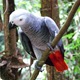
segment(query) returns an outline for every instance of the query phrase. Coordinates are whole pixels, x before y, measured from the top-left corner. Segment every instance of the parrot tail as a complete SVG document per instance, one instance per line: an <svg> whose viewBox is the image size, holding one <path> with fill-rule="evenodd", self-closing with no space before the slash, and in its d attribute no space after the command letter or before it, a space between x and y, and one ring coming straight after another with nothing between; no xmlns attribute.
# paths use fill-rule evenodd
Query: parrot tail
<svg viewBox="0 0 80 80"><path fill-rule="evenodd" d="M61 50L57 50L57 51L50 53L49 57L51 60L54 66L58 72L63 72L64 70L68 70L68 66L64 60L64 59L60 51Z"/></svg>

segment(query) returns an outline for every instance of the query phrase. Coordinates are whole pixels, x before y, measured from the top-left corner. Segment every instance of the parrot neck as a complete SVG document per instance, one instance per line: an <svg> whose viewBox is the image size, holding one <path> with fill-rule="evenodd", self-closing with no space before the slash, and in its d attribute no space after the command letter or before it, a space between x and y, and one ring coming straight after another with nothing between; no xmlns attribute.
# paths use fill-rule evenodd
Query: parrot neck
<svg viewBox="0 0 80 80"><path fill-rule="evenodd" d="M32 14L27 14L27 17L25 21L24 25L20 26L23 31L24 32L28 33L29 32L34 32L32 31L36 32L39 31L41 26L40 26L42 22L42 17L38 17Z"/></svg>

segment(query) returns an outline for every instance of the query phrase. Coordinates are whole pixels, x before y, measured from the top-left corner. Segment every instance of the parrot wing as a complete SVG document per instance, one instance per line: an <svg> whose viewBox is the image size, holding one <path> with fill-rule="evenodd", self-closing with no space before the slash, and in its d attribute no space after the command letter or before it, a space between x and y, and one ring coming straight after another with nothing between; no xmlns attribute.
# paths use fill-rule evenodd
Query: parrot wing
<svg viewBox="0 0 80 80"><path fill-rule="evenodd" d="M20 39L23 47L28 54L30 54L33 58L37 58L36 57L33 50L32 45L29 39L26 34L22 31L18 31L19 36L20 34Z"/></svg>
<svg viewBox="0 0 80 80"><path fill-rule="evenodd" d="M53 21L50 17L45 17L45 22L47 29L48 27L49 32L51 35L52 39L50 40L53 40L55 36L59 33L59 29L55 22L54 23L54 19ZM60 39L57 45L59 48L64 58L64 53L65 51L63 45L62 40Z"/></svg>

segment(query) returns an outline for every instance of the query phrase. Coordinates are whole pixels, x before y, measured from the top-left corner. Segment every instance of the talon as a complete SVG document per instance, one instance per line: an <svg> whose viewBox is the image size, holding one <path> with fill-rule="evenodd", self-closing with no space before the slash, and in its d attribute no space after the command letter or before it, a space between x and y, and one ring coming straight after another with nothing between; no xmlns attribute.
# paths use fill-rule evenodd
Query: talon
<svg viewBox="0 0 80 80"><path fill-rule="evenodd" d="M51 51L54 51L54 48L50 45L52 44L48 43L47 44Z"/></svg>
<svg viewBox="0 0 80 80"><path fill-rule="evenodd" d="M45 70L43 69L42 68L42 67L38 65L38 60L35 64L35 68L39 70L41 72Z"/></svg>

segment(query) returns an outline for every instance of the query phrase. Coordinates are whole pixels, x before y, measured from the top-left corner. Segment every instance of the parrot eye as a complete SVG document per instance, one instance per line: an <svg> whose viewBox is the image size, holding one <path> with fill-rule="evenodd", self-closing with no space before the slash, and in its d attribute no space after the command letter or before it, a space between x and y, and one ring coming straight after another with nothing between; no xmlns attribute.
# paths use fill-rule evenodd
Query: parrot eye
<svg viewBox="0 0 80 80"><path fill-rule="evenodd" d="M21 22L23 19L20 19Z"/></svg>
<svg viewBox="0 0 80 80"><path fill-rule="evenodd" d="M14 21L10 22L13 24L14 24Z"/></svg>

